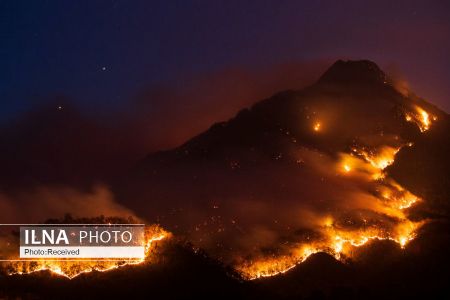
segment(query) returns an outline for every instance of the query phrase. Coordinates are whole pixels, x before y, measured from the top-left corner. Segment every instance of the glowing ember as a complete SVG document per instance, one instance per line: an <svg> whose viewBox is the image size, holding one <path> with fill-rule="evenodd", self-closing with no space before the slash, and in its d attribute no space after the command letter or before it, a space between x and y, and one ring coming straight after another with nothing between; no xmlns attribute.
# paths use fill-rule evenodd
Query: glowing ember
<svg viewBox="0 0 450 300"><path fill-rule="evenodd" d="M316 122L313 127L313 130L317 132L320 131L321 127L321 123L320 122Z"/></svg>
<svg viewBox="0 0 450 300"><path fill-rule="evenodd" d="M71 279L84 273L88 273L94 271L103 272L118 268L127 265L135 265L150 261L152 260L151 254L155 247L155 242L165 239L170 237L170 233L166 232L158 226L149 226L145 232L145 258L139 259L107 260L98 259L100 260L49 260L45 259L29 261L21 261L12 263L7 267L9 275L18 274L27 274L47 270L55 274Z"/></svg>

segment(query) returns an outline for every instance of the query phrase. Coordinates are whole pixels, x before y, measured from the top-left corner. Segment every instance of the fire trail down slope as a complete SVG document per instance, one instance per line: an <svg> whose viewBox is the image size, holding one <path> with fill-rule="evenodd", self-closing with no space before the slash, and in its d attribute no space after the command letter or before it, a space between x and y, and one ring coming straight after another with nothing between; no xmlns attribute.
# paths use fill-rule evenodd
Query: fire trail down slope
<svg viewBox="0 0 450 300"><path fill-rule="evenodd" d="M420 209L411 217L410 211L428 202L400 184L387 171L394 164L396 155L406 151L414 151L416 142L420 141L440 124L447 123L448 115L419 97L398 93L390 79L371 61L337 61L315 84L300 91L284 91L243 110L229 121L215 124L208 130L175 149L151 154L141 161L131 173L126 175L118 191L121 199L147 219L160 223L171 232L183 236L215 257L235 267L249 278L275 275L290 269L313 253L326 252L340 259L352 257L355 248L374 240L391 240L403 247L416 236L416 232L426 221L425 213ZM399 171L396 176L401 178L403 171Z"/></svg>

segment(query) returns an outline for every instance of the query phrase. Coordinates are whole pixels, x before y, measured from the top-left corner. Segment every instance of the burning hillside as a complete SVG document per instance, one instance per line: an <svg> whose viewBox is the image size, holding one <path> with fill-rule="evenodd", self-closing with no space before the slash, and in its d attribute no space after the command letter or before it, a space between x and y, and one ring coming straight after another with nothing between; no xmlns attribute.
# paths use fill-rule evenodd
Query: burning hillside
<svg viewBox="0 0 450 300"><path fill-rule="evenodd" d="M283 286L279 278L302 272L302 265L325 265L343 273L347 268L355 272L346 277L349 283L357 280L361 266L374 266L376 255L418 257L426 264L420 253L431 253L426 249L431 228L442 221L435 211L442 212L448 187L443 180L439 185L431 185L427 179L422 180L415 167L419 166L429 175L445 177L449 158L441 159L447 145L436 141L445 140L448 128L448 115L419 97L398 92L389 78L374 63L367 61L338 61L314 84L302 90L281 92L242 111L229 121L215 124L208 130L174 149L148 155L120 179L111 184L104 201L112 212L138 212L138 218L157 225L146 227L145 259L71 261L67 260L56 261L46 260L11 262L3 267L6 273L18 279L46 270L73 280L73 287L100 272L108 279L126 272L138 277L154 264L157 270L152 280L165 273L174 255L170 247L156 250L159 241L176 240L172 246L186 241L187 254L183 258L194 261L188 270L194 270L196 265L207 265L206 270L232 286L252 288L266 283ZM8 197L5 208L15 207ZM181 283L188 277L182 269ZM427 152L438 154L434 161ZM439 175L433 175L434 169L440 169ZM208 273L200 275L207 282Z"/></svg>
<svg viewBox="0 0 450 300"><path fill-rule="evenodd" d="M378 240L389 240L393 241L403 248L416 236L416 230L426 221L413 221L409 219L405 211L421 199L406 190L383 172L385 168L394 162L394 156L400 149L387 147L388 151L382 151L379 156L369 155L365 151L353 148L351 154L342 154L340 160L337 164L336 169L345 176L354 177L360 177L361 182L373 184L373 197L368 197L362 194L353 197L364 197L368 203L360 203L352 209L358 210L358 216L351 219L337 218L331 213L323 219L323 224L317 224L316 232L320 232L320 237L315 239L309 237L305 240L293 245L286 255L271 257L245 263L238 268L250 279L271 276L286 272L298 264L306 260L310 255L320 252L326 252L338 259L344 259L351 256L354 247L360 247L371 241Z"/></svg>
<svg viewBox="0 0 450 300"><path fill-rule="evenodd" d="M207 131L175 149L150 155L142 162L119 191L133 200L131 207L139 208L143 216L158 222L176 234L183 236L215 257L233 266L250 279L284 273L314 253L325 252L341 260L350 259L354 248L375 240L391 240L403 249L416 235L417 229L428 221L423 217L411 218L409 211L419 203L425 201L400 184L386 171L404 149L413 148L415 141L433 127L445 114L416 96L406 97L397 91L388 78L374 63L366 61L352 62L339 61L326 72L317 83L301 91L290 91L278 94L243 111L230 121L216 124Z"/></svg>
<svg viewBox="0 0 450 300"><path fill-rule="evenodd" d="M155 261L157 244L161 241L169 239L171 235L160 227L155 225L145 227L144 236L142 241L145 251L145 257L141 258L103 259L59 258L20 259L17 255L15 250L18 248L18 236L14 234L14 226L3 225L1 237L2 249L2 258L4 262L0 270L9 275L20 275L33 273L47 270L55 274L71 279L83 274L95 271L98 272L105 272L129 265L137 265L145 263L151 263ZM104 222L109 222L103 226L112 227L117 226L116 222L124 220L121 218L106 218L102 217L98 218L81 219L87 224L92 223L92 221L98 219ZM70 218L70 222L77 224L77 219ZM66 222L57 222L57 224Z"/></svg>

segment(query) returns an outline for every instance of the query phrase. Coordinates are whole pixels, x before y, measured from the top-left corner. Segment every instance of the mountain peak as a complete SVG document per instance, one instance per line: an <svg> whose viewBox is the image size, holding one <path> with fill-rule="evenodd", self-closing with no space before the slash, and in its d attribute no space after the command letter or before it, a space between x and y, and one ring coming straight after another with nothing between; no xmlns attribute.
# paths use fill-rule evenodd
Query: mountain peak
<svg viewBox="0 0 450 300"><path fill-rule="evenodd" d="M373 62L368 60L349 61L337 60L320 78L318 83L385 83L387 79L386 74L379 68L377 64Z"/></svg>

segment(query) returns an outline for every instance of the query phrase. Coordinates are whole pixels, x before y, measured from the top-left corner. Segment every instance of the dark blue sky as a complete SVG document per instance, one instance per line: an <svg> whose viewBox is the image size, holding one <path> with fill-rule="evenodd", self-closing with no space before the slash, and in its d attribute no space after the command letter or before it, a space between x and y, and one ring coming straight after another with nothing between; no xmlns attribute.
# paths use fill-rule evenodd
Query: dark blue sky
<svg viewBox="0 0 450 300"><path fill-rule="evenodd" d="M365 58L373 60L383 67L399 69L415 92L450 112L450 57L450 6L448 1L207 1L16 1L0 1L0 97L1 101L0 120L6 120L28 110L55 95L65 95L86 111L113 111L129 104L130 98L144 88L185 78L199 73L214 72L232 66L242 66L250 68L267 67L279 63L337 58Z"/></svg>

